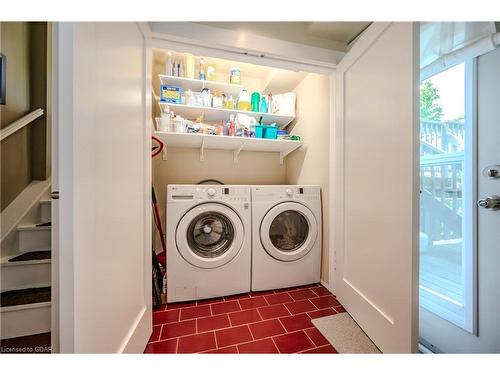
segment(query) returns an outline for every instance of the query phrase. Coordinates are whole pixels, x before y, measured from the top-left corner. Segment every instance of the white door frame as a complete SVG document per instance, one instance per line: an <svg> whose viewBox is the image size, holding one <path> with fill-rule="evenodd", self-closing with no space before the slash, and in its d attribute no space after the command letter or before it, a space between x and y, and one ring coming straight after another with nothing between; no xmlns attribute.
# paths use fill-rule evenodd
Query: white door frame
<svg viewBox="0 0 500 375"><path fill-rule="evenodd" d="M59 82L58 78L59 62L58 46L59 30L58 23L52 23L51 28L52 63L51 84L51 103L52 107L51 128L51 192L59 192L59 164L58 154L59 152L58 135L59 131L58 124L59 103L58 90ZM57 199L52 199L51 204L51 304L51 353L59 353L59 253L59 203Z"/></svg>

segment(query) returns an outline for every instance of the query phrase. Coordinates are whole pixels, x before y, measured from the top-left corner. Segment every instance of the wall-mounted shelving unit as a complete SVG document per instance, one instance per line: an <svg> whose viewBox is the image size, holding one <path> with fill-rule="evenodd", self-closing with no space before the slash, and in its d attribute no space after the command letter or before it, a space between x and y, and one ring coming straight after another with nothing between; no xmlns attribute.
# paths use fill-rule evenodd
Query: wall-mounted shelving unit
<svg viewBox="0 0 500 375"><path fill-rule="evenodd" d="M198 116L203 115L204 121L213 122L227 121L230 115L241 113L253 117L258 121L262 115L263 124L276 123L280 128L284 128L295 119L294 115L244 111L229 109L198 106L182 104L177 104L158 102L164 112L165 106L169 106L171 110L183 117L192 120L196 119ZM223 92L227 95L231 95L236 100L244 86L223 82L193 79L188 78L163 75L158 75L162 84L182 87L185 90L190 90L194 92L199 92L204 88L208 88L212 92L216 90Z"/></svg>
<svg viewBox="0 0 500 375"><path fill-rule="evenodd" d="M280 128L284 128L293 121L295 117L290 115L285 115L266 113L234 110L228 109L207 107L159 102L163 112L166 105L177 115L178 114L184 118L193 120L197 118L198 116L203 115L204 121L218 123L221 121L225 121L229 120L230 115L241 113L256 118L257 122L262 115L262 123L267 124L276 123Z"/></svg>
<svg viewBox="0 0 500 375"><path fill-rule="evenodd" d="M165 85L180 86L185 90L190 90L194 92L200 92L204 88L208 88L211 92L215 91L219 91L224 92L227 96L232 95L235 100L237 99L241 91L245 87L241 85L228 83L224 82L194 79L182 77L178 77L165 75L159 75L160 82Z"/></svg>
<svg viewBox="0 0 500 375"><path fill-rule="evenodd" d="M154 134L164 142L164 160L166 160L168 148L200 148L200 161L204 161L204 149L228 150L233 151L233 157L234 161L238 160L239 153L242 151L267 152L274 152L279 153L280 159L280 164L282 164L285 157L303 145L303 141L280 140L256 138L238 137L234 137L215 135L166 132L158 131Z"/></svg>

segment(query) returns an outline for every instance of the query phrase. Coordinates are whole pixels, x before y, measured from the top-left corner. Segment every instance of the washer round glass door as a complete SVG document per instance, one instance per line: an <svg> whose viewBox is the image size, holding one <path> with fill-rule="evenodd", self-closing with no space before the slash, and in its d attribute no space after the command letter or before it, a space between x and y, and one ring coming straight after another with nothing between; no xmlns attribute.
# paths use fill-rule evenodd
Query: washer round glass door
<svg viewBox="0 0 500 375"><path fill-rule="evenodd" d="M310 209L303 205L295 202L286 202L277 205L270 209L264 217L261 223L260 232L261 243L268 254L277 259L283 261L293 261L304 257L312 248L317 238L318 232L317 223L313 213Z"/></svg>
<svg viewBox="0 0 500 375"><path fill-rule="evenodd" d="M177 248L182 257L188 262L193 265L200 268L217 268L231 261L239 252L242 246L245 233L243 225L238 215L231 209L225 205L214 203L204 203L193 208L184 215L179 222L176 232L176 240Z"/></svg>

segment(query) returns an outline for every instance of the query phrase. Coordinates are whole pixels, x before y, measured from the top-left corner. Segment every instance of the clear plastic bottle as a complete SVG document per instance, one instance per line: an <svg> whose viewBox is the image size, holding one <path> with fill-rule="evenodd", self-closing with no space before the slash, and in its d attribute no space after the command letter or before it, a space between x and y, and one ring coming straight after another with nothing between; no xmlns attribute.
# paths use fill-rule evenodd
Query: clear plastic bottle
<svg viewBox="0 0 500 375"><path fill-rule="evenodd" d="M165 64L165 74L169 76L172 76L173 74L173 63L171 57L172 56L169 56Z"/></svg>
<svg viewBox="0 0 500 375"><path fill-rule="evenodd" d="M184 65L183 61L180 61L179 67L178 69L178 73L179 77L183 77L185 76L184 73Z"/></svg>
<svg viewBox="0 0 500 375"><path fill-rule="evenodd" d="M225 108L230 109L235 109L235 102L232 95L230 95L229 99L227 101L227 107Z"/></svg>

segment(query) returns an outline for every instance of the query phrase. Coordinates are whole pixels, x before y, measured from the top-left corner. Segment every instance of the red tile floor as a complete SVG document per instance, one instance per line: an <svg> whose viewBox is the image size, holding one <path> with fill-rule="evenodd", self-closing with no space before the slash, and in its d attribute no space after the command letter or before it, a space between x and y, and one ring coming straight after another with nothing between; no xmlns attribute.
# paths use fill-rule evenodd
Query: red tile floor
<svg viewBox="0 0 500 375"><path fill-rule="evenodd" d="M167 304L153 311L153 332L144 353L317 353L336 353L336 351L313 325L311 319L339 313L345 310L330 292L319 284L262 292L254 292L208 300Z"/></svg>

